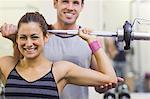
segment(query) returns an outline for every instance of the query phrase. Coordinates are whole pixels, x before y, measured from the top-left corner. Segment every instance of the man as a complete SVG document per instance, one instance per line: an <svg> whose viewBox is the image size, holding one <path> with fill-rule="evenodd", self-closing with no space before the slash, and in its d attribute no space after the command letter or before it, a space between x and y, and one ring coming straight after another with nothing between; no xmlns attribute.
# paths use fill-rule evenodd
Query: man
<svg viewBox="0 0 150 99"><path fill-rule="evenodd" d="M61 35L52 35L45 47L45 53L46 57L50 60L58 61L59 60L65 60L70 61L81 66L87 66L83 68L91 68L98 71L102 70L99 68L101 67L97 67L94 57L89 49L89 47L80 37L72 35L67 36ZM54 24L49 26L50 28L48 29L65 30L77 30L81 28L80 26L76 25L76 21L78 17L84 6L84 0L54 0L54 7L57 11L57 22ZM64 90L62 94L62 99L88 99L88 89L87 87L83 87L72 85L68 85ZM101 62L101 64L107 66L107 64L110 64L110 62L107 56L105 55L103 56L102 57L106 60L103 62ZM96 90L100 92L100 91L104 92L106 90L112 87L111 83L109 86L107 84L105 88L100 88L101 90L99 91L97 86ZM51 47L53 47L53 50L51 50Z"/></svg>
<svg viewBox="0 0 150 99"><path fill-rule="evenodd" d="M46 44L45 49L45 56L50 60L56 61L63 60L70 61L81 66L87 66L84 68L91 68L98 71L101 71L101 67L97 67L94 57L87 43L78 36L72 35L60 35L56 34L58 35L50 35L49 42ZM49 29L69 30L77 30L81 28L80 26L76 25L76 21L78 17L84 6L84 0L54 0L54 7L57 11L57 21L55 24L51 25L49 25ZM72 85L68 85L64 90L61 96L61 99L88 99L88 89L87 87L83 87ZM13 25L8 26L6 23L2 28L2 35L6 37L10 37L10 33L12 33L11 30L14 32L15 30ZM106 84L106 86L96 86L96 91L100 92L104 92L109 89L115 86L112 85L114 84ZM107 56L105 54L101 56L101 58L106 61L102 61L101 64L107 66L107 64L110 64L110 62ZM119 81L122 81L122 79L119 79ZM50 48L53 47L53 50Z"/></svg>

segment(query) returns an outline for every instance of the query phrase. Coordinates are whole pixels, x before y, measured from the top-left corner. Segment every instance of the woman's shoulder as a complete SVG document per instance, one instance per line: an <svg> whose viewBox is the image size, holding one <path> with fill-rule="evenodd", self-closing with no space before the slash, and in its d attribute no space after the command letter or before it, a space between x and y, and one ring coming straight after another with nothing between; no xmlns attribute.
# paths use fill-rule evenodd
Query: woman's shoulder
<svg viewBox="0 0 150 99"><path fill-rule="evenodd" d="M5 72L6 73L12 70L15 66L17 62L17 59L12 56L3 56L5 57L1 57L0 60L0 67L1 71L5 76Z"/></svg>
<svg viewBox="0 0 150 99"><path fill-rule="evenodd" d="M75 65L74 63L67 61L58 61L54 63L55 66L60 67L61 66L62 67L66 67L70 66Z"/></svg>
<svg viewBox="0 0 150 99"><path fill-rule="evenodd" d="M66 77L69 71L70 72L72 68L73 70L72 66L73 68L73 63L66 61L56 61L58 62L54 62L53 65L53 72L57 82L58 81L59 81L65 78L66 78Z"/></svg>
<svg viewBox="0 0 150 99"><path fill-rule="evenodd" d="M0 65L4 65L16 63L15 62L18 60L14 58L16 57L10 56L5 56L0 58L0 62L1 64Z"/></svg>
<svg viewBox="0 0 150 99"><path fill-rule="evenodd" d="M53 64L56 71L59 72L57 71L62 72L67 72L72 69L74 69L72 68L76 65L74 63L67 61L60 61L56 62Z"/></svg>

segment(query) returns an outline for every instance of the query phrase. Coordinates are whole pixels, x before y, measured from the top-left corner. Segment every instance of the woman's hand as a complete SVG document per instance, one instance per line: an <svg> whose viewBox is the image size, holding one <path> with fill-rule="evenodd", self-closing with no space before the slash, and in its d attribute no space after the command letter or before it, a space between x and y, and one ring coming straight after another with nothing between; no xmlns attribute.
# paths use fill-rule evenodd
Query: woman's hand
<svg viewBox="0 0 150 99"><path fill-rule="evenodd" d="M95 40L96 40L96 36L92 35L89 34L93 31L91 29L87 28L82 28L84 29L80 29L79 32L79 36L85 40L89 43Z"/></svg>

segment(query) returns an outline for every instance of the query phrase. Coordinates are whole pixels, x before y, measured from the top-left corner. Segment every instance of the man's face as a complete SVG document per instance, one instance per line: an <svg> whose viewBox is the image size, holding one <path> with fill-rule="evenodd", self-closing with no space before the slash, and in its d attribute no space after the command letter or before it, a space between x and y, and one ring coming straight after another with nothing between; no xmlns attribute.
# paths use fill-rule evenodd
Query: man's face
<svg viewBox="0 0 150 99"><path fill-rule="evenodd" d="M57 15L59 23L60 22L62 22L68 25L71 25L75 23L83 7L82 0L54 0L54 5L57 10Z"/></svg>

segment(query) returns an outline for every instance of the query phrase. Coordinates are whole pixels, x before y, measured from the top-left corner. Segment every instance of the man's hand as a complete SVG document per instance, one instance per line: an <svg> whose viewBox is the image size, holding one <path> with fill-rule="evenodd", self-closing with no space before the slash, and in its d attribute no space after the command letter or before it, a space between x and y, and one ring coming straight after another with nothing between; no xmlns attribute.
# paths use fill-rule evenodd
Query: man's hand
<svg viewBox="0 0 150 99"><path fill-rule="evenodd" d="M5 23L1 26L0 30L2 34L3 37L8 38L12 40L11 36L14 35L16 35L17 28L18 27L12 24L9 24Z"/></svg>
<svg viewBox="0 0 150 99"><path fill-rule="evenodd" d="M119 85L123 83L124 83L124 79L120 77L117 77L117 82L118 80L117 84L111 84L113 83L106 84L103 86L96 86L95 88L96 92L100 93L100 94L108 91L109 89L114 88Z"/></svg>

